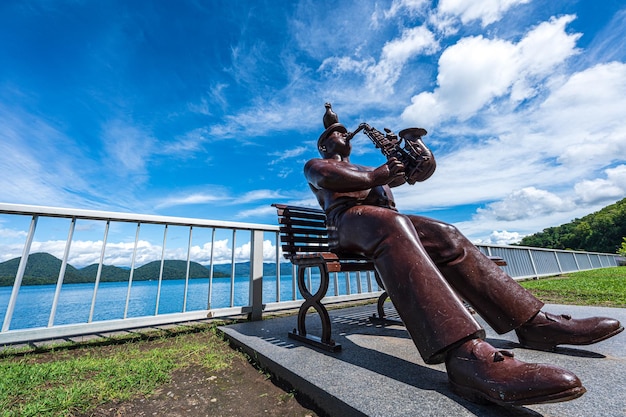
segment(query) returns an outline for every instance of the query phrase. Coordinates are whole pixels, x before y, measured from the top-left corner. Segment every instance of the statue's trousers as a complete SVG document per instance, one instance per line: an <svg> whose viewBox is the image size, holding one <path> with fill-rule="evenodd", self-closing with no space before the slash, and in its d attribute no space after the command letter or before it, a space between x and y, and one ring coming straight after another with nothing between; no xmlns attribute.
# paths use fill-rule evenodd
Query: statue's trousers
<svg viewBox="0 0 626 417"><path fill-rule="evenodd" d="M544 304L523 288L473 245L453 226L421 216L405 216L394 210L375 206L360 205L328 214L331 239L337 246L337 251L360 254L372 259L389 296L412 339L426 363L439 363L443 361L448 350L472 338L484 338L484 330L476 321L462 302L461 297L473 306L480 315L500 334L514 329L532 318Z"/></svg>

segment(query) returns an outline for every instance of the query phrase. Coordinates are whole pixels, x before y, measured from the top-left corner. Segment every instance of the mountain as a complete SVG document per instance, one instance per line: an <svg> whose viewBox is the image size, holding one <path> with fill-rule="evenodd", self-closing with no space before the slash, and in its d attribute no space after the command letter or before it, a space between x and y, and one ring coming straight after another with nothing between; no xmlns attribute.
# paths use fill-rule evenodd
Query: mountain
<svg viewBox="0 0 626 417"><path fill-rule="evenodd" d="M526 236L520 241L519 245L556 249L568 249L607 253L616 253L626 235L626 198L623 199L596 212L562 225L545 229L541 232Z"/></svg>
<svg viewBox="0 0 626 417"><path fill-rule="evenodd" d="M23 279L22 285L56 284L62 261L47 253L34 253L29 256ZM94 282L97 274L98 264L92 264L79 270L68 263L63 283L81 283ZM163 267L163 279L180 279L186 277L187 262L182 260L165 260ZM133 274L133 281L158 280L161 266L161 261L153 261L140 267L136 268ZM0 286L9 286L13 285L19 264L21 258L15 258L7 261L0 263ZM103 265L100 280L106 282L128 281L131 269L109 265ZM209 268L196 262L189 262L189 278L207 278L210 274ZM213 269L213 278L231 277L231 264L216 264ZM237 276L250 275L250 262L235 263L235 272ZM276 267L274 263L264 263L264 276L274 276L276 272ZM281 263L281 275L291 275L291 263Z"/></svg>
<svg viewBox="0 0 626 417"><path fill-rule="evenodd" d="M235 263L235 272L237 276L249 275L250 271L250 262ZM263 276L276 276L276 263L263 263ZM219 264L214 266L214 274L218 272L218 271L226 276L231 276L231 264ZM292 264L290 263L281 262L280 266L281 270L281 276L291 275L292 271Z"/></svg>
<svg viewBox="0 0 626 417"><path fill-rule="evenodd" d="M130 273L130 269L122 268L110 265L103 265L101 273L101 281L106 282L124 281L128 279ZM80 270L82 276L88 279L86 282L94 282L97 275L98 264L92 264Z"/></svg>
<svg viewBox="0 0 626 417"><path fill-rule="evenodd" d="M62 262L61 260L47 253L36 253L29 256L22 283L24 285L35 285L47 283L56 283ZM20 262L20 258L15 258L0 264L0 286L12 285ZM81 274L77 269L70 265L66 265L65 278L65 282L71 283L76 282L81 282Z"/></svg>
<svg viewBox="0 0 626 417"><path fill-rule="evenodd" d="M47 253L34 253L29 256L23 279L22 285L30 285L53 284L57 281L62 262L61 260ZM98 264L93 264L81 269L76 268L67 264L63 283L77 283L94 282L97 274ZM0 286L8 286L13 285L19 264L20 257L0 263ZM187 262L179 260L164 260L163 279L179 279L186 277ZM154 261L135 269L133 276L133 281L158 280L161 261ZM104 282L121 281L128 281L130 273L130 269L107 265L103 265L100 279ZM190 278L209 277L209 269L196 262L190 262L190 269L189 274ZM229 276L216 271L214 271L214 277Z"/></svg>

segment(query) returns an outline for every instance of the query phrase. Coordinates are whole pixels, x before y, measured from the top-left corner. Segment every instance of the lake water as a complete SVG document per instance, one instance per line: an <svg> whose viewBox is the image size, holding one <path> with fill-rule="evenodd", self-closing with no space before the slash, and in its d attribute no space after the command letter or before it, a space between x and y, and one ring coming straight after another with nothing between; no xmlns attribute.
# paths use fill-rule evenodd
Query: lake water
<svg viewBox="0 0 626 417"><path fill-rule="evenodd" d="M9 330L39 327L47 327L50 316L56 285L42 285L40 286L24 286L20 289ZM54 321L54 325L84 323L88 321L94 290L94 283L84 284L64 284L61 291ZM107 282L99 284L94 311L93 321L120 319L124 317L128 287L128 282ZM132 283L127 314L127 318L155 315L158 287L158 281L138 281ZM183 311L185 280L162 280L158 314L177 313ZM206 310L208 305L209 279L189 279L185 311ZM231 278L213 278L211 309L231 307ZM249 302L249 276L241 276L234 279L234 307L247 306ZM276 302L276 276L263 278L263 303ZM280 301L294 300L292 276L281 276ZM357 289L357 278L353 273L347 282L343 275L338 277L337 293L341 295L348 293L348 286L353 294ZM0 287L0 324L4 319L13 287ZM319 286L319 273L311 275L312 288L316 290ZM362 274L360 278L363 291L367 291L368 285L366 276ZM327 295L335 295L334 282L332 276ZM296 287L295 299L302 299ZM373 289L377 288L372 274L371 280Z"/></svg>

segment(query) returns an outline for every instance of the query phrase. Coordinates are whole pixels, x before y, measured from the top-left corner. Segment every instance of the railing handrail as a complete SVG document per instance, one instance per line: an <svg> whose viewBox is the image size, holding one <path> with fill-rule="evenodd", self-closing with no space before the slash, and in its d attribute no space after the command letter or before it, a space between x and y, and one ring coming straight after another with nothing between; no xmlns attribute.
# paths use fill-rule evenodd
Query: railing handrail
<svg viewBox="0 0 626 417"><path fill-rule="evenodd" d="M513 244L509 245L495 244L488 244L480 243L474 245L480 247L505 248L511 249L516 248L528 250L529 249L539 251L554 252L577 253L614 256L618 257L620 255L610 253L589 251L573 249L565 249L545 248L530 246L525 246Z"/></svg>
<svg viewBox="0 0 626 417"><path fill-rule="evenodd" d="M50 217L70 218L105 221L110 220L133 223L138 222L146 224L164 224L180 226L203 226L229 229L250 230L258 230L274 232L279 230L278 226L263 224L239 222L212 220L196 218L176 217L118 212L77 209L43 206L0 203L0 214L36 215Z"/></svg>

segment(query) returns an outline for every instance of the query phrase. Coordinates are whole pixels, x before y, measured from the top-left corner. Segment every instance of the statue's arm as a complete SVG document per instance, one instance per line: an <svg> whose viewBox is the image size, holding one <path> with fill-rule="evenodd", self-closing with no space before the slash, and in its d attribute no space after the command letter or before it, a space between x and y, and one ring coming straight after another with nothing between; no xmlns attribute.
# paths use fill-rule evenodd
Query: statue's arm
<svg viewBox="0 0 626 417"><path fill-rule="evenodd" d="M310 184L319 189L325 189L340 192L346 192L367 190L377 186L389 184L398 181L399 176L403 178L403 165L393 157L386 163L376 168L368 168L360 167L344 162L327 159L314 159L307 162L304 169L306 178Z"/></svg>

